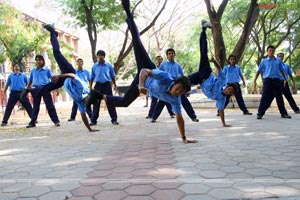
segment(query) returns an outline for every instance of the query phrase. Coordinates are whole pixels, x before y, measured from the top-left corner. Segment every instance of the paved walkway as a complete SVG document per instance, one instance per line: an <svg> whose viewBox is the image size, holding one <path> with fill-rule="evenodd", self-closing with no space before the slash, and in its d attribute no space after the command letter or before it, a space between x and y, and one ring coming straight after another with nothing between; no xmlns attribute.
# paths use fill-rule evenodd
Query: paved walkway
<svg viewBox="0 0 300 200"><path fill-rule="evenodd" d="M222 128L220 120L215 116L216 110L196 109L200 123L192 122L184 112L187 138L197 139L200 143L194 144L181 144L175 119L170 119L165 110L155 125L145 118L148 109L143 107L145 100L140 98L128 108L118 108L120 126L112 126L106 110L101 112L97 127L101 131L94 133L89 133L79 119L74 122L66 122L71 108L64 106L58 106L59 116L61 116L61 127L54 127L43 109L36 128L30 129L24 128L28 122L22 111L15 112L10 121L17 122L0 129L0 200L62 200L66 199L79 200L112 200L116 199L129 200L171 200L256 199L279 199L292 200L300 199L300 142L299 125L300 115L292 114L292 119L281 119L277 110L273 109L268 112L261 121L252 116L245 116L237 109L226 111L226 119L231 128Z"/></svg>

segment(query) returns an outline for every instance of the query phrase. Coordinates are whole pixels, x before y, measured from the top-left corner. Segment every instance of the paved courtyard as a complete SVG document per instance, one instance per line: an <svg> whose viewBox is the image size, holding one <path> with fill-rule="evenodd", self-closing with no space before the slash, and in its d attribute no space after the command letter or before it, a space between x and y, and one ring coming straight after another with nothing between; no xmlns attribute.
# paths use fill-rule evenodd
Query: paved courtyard
<svg viewBox="0 0 300 200"><path fill-rule="evenodd" d="M183 110L185 121L187 138L199 140L198 144L182 144L179 135L175 120L170 118L165 110L155 124L144 118L149 108L144 108L145 100L141 97L128 108L117 108L120 125L116 127L110 123L110 118L106 110L101 109L98 125L92 128L98 128L99 132L89 133L84 126L78 114L76 122L67 122L72 104L57 105L58 114L61 120L61 127L54 127L43 108L36 128L30 129L24 128L29 121L22 111L17 111L11 116L10 123L7 127L0 127L0 200L62 200L66 199L79 200L172 200L257 199L271 199L300 200L300 135L299 127L300 115L294 114L289 109L292 119L281 119L280 115L276 109L269 110L262 120L257 120L255 115L251 116L244 116L239 109L228 109L226 113L226 121L233 126L229 128L223 128L218 117L215 109L196 109L200 122L192 122ZM255 114L257 109L251 110ZM0 114L2 120L3 113Z"/></svg>

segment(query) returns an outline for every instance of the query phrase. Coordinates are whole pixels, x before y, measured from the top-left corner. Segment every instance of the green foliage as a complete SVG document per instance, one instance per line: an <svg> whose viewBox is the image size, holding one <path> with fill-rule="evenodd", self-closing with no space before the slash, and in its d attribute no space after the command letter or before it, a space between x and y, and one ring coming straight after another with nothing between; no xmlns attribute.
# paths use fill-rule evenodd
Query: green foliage
<svg viewBox="0 0 300 200"><path fill-rule="evenodd" d="M25 21L24 16L14 8L8 5L4 4L0 4L0 18L2 19L2 23L0 23L0 32L1 30L0 41L2 46L1 51L1 61L3 61L8 57L12 63L19 63L23 70L25 65L24 60L28 55L29 51L39 50L43 48L41 43L44 43L46 37L36 23L32 20Z"/></svg>
<svg viewBox="0 0 300 200"><path fill-rule="evenodd" d="M300 90L300 76L295 76L294 78L293 76L295 84L295 88L298 90Z"/></svg>
<svg viewBox="0 0 300 200"><path fill-rule="evenodd" d="M90 10L91 14L93 18L93 24L98 28L97 30L117 29L119 24L124 21L124 12L122 12L123 9L119 1L111 0L96 1L94 0L85 0L86 4ZM81 27L87 27L88 22L87 19L85 10L81 0L58 0L62 6L65 13L76 19L75 24L73 20L71 25L75 25ZM93 3L91 6L91 1Z"/></svg>

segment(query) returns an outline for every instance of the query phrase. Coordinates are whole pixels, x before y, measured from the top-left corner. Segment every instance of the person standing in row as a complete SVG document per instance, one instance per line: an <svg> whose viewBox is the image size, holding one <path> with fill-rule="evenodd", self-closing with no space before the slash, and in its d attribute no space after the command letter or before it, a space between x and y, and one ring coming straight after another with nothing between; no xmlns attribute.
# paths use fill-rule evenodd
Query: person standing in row
<svg viewBox="0 0 300 200"><path fill-rule="evenodd" d="M115 75L116 77L114 70L112 66L109 62L105 61L105 55L106 55L105 51L101 50L100 49L97 53L97 55L98 61L93 65L92 70L90 84L90 88L92 88L93 81L94 82L96 82L94 89L104 94L108 95L112 95L112 87L112 83L114 87L114 90L117 90L117 84L116 86ZM100 109L101 99L95 103L93 107L93 113L91 119L90 125L92 126L97 124L97 120L99 116ZM107 103L107 106L109 114L111 118L111 121L113 125L118 125L116 108L113 104Z"/></svg>
<svg viewBox="0 0 300 200"><path fill-rule="evenodd" d="M256 73L254 80L254 91L256 91L256 82L260 73L263 77L263 84L262 95L258 109L257 119L262 119L266 111L270 106L275 96L277 100L277 105L280 112L282 118L290 119L291 117L287 112L285 108L282 93L283 88L286 87L287 82L286 77L284 70L284 65L282 61L274 56L275 52L275 47L271 45L267 47L267 57L262 60ZM281 77L283 77L283 86L280 80Z"/></svg>
<svg viewBox="0 0 300 200"><path fill-rule="evenodd" d="M154 96L151 94L150 94L151 98L151 102L149 111L147 116L146 119L152 119L153 112L155 108L158 101L158 99ZM158 70L160 66L163 61L163 60L162 56L158 55L157 57L156 55L156 63L157 65L156 66ZM170 104L166 104L167 109L169 114L172 119L173 117L174 119L175 115L172 111L171 105ZM151 92L147 92L149 93Z"/></svg>
<svg viewBox="0 0 300 200"><path fill-rule="evenodd" d="M178 77L184 76L184 74L183 70L181 66L178 62L175 61L175 58L176 54L174 49L170 48L171 49L167 49L166 53L167 57L167 61L162 62L161 67L160 65L160 70L165 71L171 74L172 78L176 79ZM181 99L182 105L189 117L195 122L199 122L196 115L194 110L185 93L181 97ZM152 123L155 123L165 105L169 105L166 102L159 100L154 110L152 117Z"/></svg>
<svg viewBox="0 0 300 200"><path fill-rule="evenodd" d="M90 72L88 70L84 69L83 68L83 60L80 58L78 58L77 61L77 67L78 67L75 73L79 78L87 84L89 85L90 77ZM73 104L71 114L70 119L67 120L69 121L75 121L76 116L78 108L78 107L77 103L73 100ZM91 119L92 114L91 112L87 112L88 115Z"/></svg>
<svg viewBox="0 0 300 200"><path fill-rule="evenodd" d="M246 83L240 66L236 64L236 56L234 55L230 55L228 59L228 63L230 63L224 67L223 70L224 73L226 77L226 80L227 84L234 83L239 87L239 89L235 95L236 100L240 109L242 110L244 115L251 115L253 114L249 112L246 106L242 95L242 90L240 89L240 85L239 83L241 79L243 83L243 87L246 87ZM225 109L228 104L231 96L226 96Z"/></svg>
<svg viewBox="0 0 300 200"><path fill-rule="evenodd" d="M31 117L32 109L32 107L28 98L27 97L22 99L21 98L20 96L22 91L26 87L28 83L28 79L26 75L20 72L20 68L18 64L14 64L13 67L13 72L9 75L5 86L3 95L6 95L7 89L8 91L8 87L10 87L10 93L5 111L1 125L2 126L6 126L8 122L8 120L11 114L14 107L18 101L20 102L26 111L29 117Z"/></svg>
<svg viewBox="0 0 300 200"><path fill-rule="evenodd" d="M283 94L287 100L290 106L293 110L295 114L300 114L300 112L299 108L296 103L291 93L290 88L288 82L287 82L285 87L283 86L284 80L284 79L281 75L280 79L281 81L281 85L283 88ZM284 54L282 53L278 53L277 56L283 63L284 65L284 71L286 76L286 80L288 80L290 76L290 78L292 82L292 87L295 87L295 83L292 75L293 73L290 66L287 64L283 62L284 58ZM276 101L278 102L277 98L276 96ZM280 103L280 100L279 101Z"/></svg>
<svg viewBox="0 0 300 200"><path fill-rule="evenodd" d="M58 117L57 114L50 91L48 92L42 92L45 85L49 83L51 78L53 75L49 68L45 66L45 61L43 56L41 55L36 55L35 59L36 63L36 67L33 68L30 75L29 82L27 89L31 92L33 99L33 109L31 117L31 120L29 124L26 128L31 128L36 126L36 123L40 109L41 98L43 97L44 103L45 101L46 108L51 119L55 126L60 126L60 122Z"/></svg>

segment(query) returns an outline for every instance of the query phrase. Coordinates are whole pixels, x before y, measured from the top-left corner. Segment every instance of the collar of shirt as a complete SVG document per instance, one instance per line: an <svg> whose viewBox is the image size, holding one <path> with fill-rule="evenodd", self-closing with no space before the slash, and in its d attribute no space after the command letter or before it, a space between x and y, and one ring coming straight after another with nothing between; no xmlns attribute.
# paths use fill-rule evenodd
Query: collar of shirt
<svg viewBox="0 0 300 200"><path fill-rule="evenodd" d="M169 93L169 92L171 88L175 83L173 81L168 88L167 90L167 94L171 95Z"/></svg>
<svg viewBox="0 0 300 200"><path fill-rule="evenodd" d="M268 55L267 59L268 61L271 60L276 60L276 57L270 58Z"/></svg>
<svg viewBox="0 0 300 200"><path fill-rule="evenodd" d="M14 73L13 72L14 76L21 75L21 73Z"/></svg>

